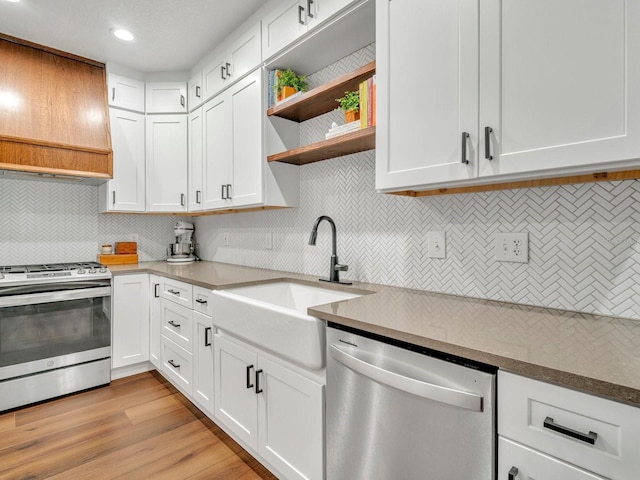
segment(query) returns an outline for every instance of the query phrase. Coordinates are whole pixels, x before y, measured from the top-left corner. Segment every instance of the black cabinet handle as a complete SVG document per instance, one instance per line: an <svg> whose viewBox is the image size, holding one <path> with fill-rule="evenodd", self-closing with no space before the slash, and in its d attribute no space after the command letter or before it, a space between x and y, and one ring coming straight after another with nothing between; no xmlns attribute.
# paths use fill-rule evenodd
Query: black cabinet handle
<svg viewBox="0 0 640 480"><path fill-rule="evenodd" d="M172 320L167 323L175 328L180 328L181 326L181 324L178 324L176 323Z"/></svg>
<svg viewBox="0 0 640 480"><path fill-rule="evenodd" d="M299 9L298 13L299 13L298 17L299 24L304 25L305 23L302 18L302 14L304 11L304 7L300 5L298 8Z"/></svg>
<svg viewBox="0 0 640 480"><path fill-rule="evenodd" d="M210 335L212 331L212 327L206 327L205 330L205 345L203 346L211 346L211 342Z"/></svg>
<svg viewBox="0 0 640 480"><path fill-rule="evenodd" d="M221 67L221 79L225 80L226 79L225 72L225 66L221 66L220 69Z"/></svg>
<svg viewBox="0 0 640 480"><path fill-rule="evenodd" d="M154 296L155 298L159 298L159 284L154 284Z"/></svg>
<svg viewBox="0 0 640 480"><path fill-rule="evenodd" d="M170 289L169 288L168 293L170 293L174 295L179 295L180 293L180 291L172 290L174 289Z"/></svg>
<svg viewBox="0 0 640 480"><path fill-rule="evenodd" d="M225 65L225 71L227 76L230 77L232 76L231 69L231 64L227 62Z"/></svg>
<svg viewBox="0 0 640 480"><path fill-rule="evenodd" d="M199 204L201 203L201 192L202 191L198 190L196 192L196 203Z"/></svg>
<svg viewBox="0 0 640 480"><path fill-rule="evenodd" d="M186 106L185 105L185 99L184 95L181 95L180 98L180 102L182 107Z"/></svg>
<svg viewBox="0 0 640 480"><path fill-rule="evenodd" d="M227 199L232 199L231 192L232 191L231 189L232 185L231 184L227 184Z"/></svg>
<svg viewBox="0 0 640 480"><path fill-rule="evenodd" d="M256 385L255 392L257 394L262 393L263 391L260 386L260 375L263 371L264 370L260 369L256 371L255 376Z"/></svg>
<svg viewBox="0 0 640 480"><path fill-rule="evenodd" d="M112 193L112 204L115 205L116 201L116 193L115 189Z"/></svg>
<svg viewBox="0 0 640 480"><path fill-rule="evenodd" d="M251 371L254 367L254 365L250 365L246 367L246 388L249 389L253 388L254 386L253 382L252 384L251 381Z"/></svg>
<svg viewBox="0 0 640 480"><path fill-rule="evenodd" d="M487 126L484 130L485 136L485 159L490 160L494 159L491 153L490 145L491 135L489 135L493 132L492 128Z"/></svg>
<svg viewBox="0 0 640 480"><path fill-rule="evenodd" d="M512 466L508 474L508 480L515 480L518 474L518 468L514 466Z"/></svg>
<svg viewBox="0 0 640 480"><path fill-rule="evenodd" d="M543 423L544 427L551 430L592 445L594 445L597 438L597 433L591 431L587 434L573 430L567 427L562 426L554 422L554 419L550 417L546 417Z"/></svg>
<svg viewBox="0 0 640 480"><path fill-rule="evenodd" d="M467 157L467 141L470 135L466 132L462 132L461 137L461 162L464 164L469 164L469 161Z"/></svg>
<svg viewBox="0 0 640 480"><path fill-rule="evenodd" d="M116 87L112 88L112 101L115 101L116 93L116 88L114 88Z"/></svg>
<svg viewBox="0 0 640 480"><path fill-rule="evenodd" d="M312 13L311 7L314 3L314 0L307 0L307 14L310 18L314 18L314 16Z"/></svg>
<svg viewBox="0 0 640 480"><path fill-rule="evenodd" d="M180 365L175 363L173 360L168 360L168 363L175 368L178 369L180 368Z"/></svg>
<svg viewBox="0 0 640 480"><path fill-rule="evenodd" d="M181 198L180 202L181 206L185 206L185 196L182 192L181 195L180 193L181 197Z"/></svg>
<svg viewBox="0 0 640 480"><path fill-rule="evenodd" d="M222 199L226 199L227 198L225 193L226 185L222 185L221 188L222 186L222 190L221 197Z"/></svg>
<svg viewBox="0 0 640 480"><path fill-rule="evenodd" d="M200 304L203 304L204 305L208 303L208 301L206 300L202 300L204 299L197 298L195 301Z"/></svg>
<svg viewBox="0 0 640 480"><path fill-rule="evenodd" d="M200 92L200 86L196 86L195 91L195 96L199 98L201 97Z"/></svg>

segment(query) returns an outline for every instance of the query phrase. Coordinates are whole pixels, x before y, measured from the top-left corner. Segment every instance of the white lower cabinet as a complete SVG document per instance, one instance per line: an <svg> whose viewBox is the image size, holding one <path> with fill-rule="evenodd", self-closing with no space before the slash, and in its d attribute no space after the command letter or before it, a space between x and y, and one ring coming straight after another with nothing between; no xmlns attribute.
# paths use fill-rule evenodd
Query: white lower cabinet
<svg viewBox="0 0 640 480"><path fill-rule="evenodd" d="M213 415L214 411L214 363L213 340L213 325L212 318L194 310L193 315L193 339L194 343L193 348L193 398L200 407L204 409L206 413Z"/></svg>
<svg viewBox="0 0 640 480"><path fill-rule="evenodd" d="M177 388L190 397L192 392L193 358L192 354L176 344L163 335L161 337L161 354L162 366L161 371Z"/></svg>
<svg viewBox="0 0 640 480"><path fill-rule="evenodd" d="M136 274L132 275L118 275L113 278L112 338L112 369L147 361L149 357L149 276L145 274Z"/></svg>
<svg viewBox="0 0 640 480"><path fill-rule="evenodd" d="M636 480L640 471L640 457L637 452L640 441L640 409L635 407L502 371L498 373L498 388L499 479L507 479L512 467L521 472L513 476L513 480L534 479L589 479Z"/></svg>
<svg viewBox="0 0 640 480"><path fill-rule="evenodd" d="M272 360L259 350L219 331L214 337L215 364L215 418L288 479L324 479L324 386L307 378L288 368L286 362Z"/></svg>

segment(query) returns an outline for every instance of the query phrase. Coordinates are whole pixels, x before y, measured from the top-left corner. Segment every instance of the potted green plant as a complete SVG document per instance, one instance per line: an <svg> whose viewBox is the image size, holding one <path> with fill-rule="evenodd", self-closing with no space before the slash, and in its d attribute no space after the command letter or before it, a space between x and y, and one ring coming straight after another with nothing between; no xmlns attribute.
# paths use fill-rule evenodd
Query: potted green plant
<svg viewBox="0 0 640 480"><path fill-rule="evenodd" d="M340 104L339 108L343 110L345 115L345 121L349 123L360 119L360 113L359 109L360 105L360 98L359 91L358 90L354 91L346 91L344 96L335 100Z"/></svg>
<svg viewBox="0 0 640 480"><path fill-rule="evenodd" d="M277 77L276 84L277 100L280 101L298 92L302 92L308 90L308 83L306 80L306 76L298 76L295 72L290 69L285 70L280 72L279 76Z"/></svg>

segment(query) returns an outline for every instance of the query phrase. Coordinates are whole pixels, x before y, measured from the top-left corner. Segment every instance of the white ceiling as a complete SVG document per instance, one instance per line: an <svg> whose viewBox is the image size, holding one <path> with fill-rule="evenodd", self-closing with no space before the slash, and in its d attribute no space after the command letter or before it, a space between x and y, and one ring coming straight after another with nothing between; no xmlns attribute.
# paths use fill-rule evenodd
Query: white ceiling
<svg viewBox="0 0 640 480"><path fill-rule="evenodd" d="M5 0L0 0L0 32L71 53L103 62L113 62L143 72L187 71L246 19L265 4L267 0L25 0L15 3ZM125 42L115 39L110 33L111 28L126 28L136 36L134 42Z"/></svg>

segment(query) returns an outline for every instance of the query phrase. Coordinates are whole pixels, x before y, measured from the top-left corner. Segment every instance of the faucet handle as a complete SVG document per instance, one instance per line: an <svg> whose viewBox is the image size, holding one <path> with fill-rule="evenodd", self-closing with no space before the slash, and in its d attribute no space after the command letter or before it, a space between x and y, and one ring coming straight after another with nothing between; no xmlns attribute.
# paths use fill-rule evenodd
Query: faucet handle
<svg viewBox="0 0 640 480"><path fill-rule="evenodd" d="M338 264L337 263L334 267L335 271L348 271L348 265Z"/></svg>

